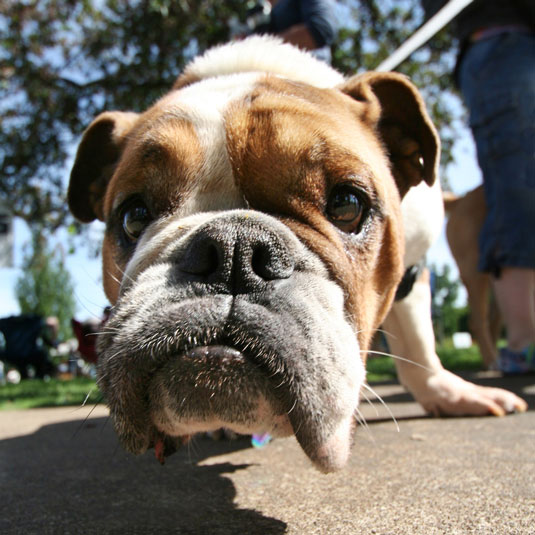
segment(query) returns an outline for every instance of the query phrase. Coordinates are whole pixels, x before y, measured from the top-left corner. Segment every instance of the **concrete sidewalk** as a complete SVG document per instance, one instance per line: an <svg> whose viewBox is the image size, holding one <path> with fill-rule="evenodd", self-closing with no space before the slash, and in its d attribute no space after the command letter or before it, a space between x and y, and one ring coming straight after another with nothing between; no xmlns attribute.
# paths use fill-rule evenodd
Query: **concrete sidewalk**
<svg viewBox="0 0 535 535"><path fill-rule="evenodd" d="M251 448L248 439L220 443L201 438L169 458L162 468L151 453L136 458L121 451L104 407L97 407L85 422L90 408L74 410L70 408L0 412L0 533L6 534L286 534L354 534L409 535L456 534L529 535L535 533L535 376L504 379L478 375L477 382L510 388L528 400L531 411L505 418L432 419L423 417L421 409L396 385L383 385L376 388L398 419L400 431L380 405L362 405L370 427L358 429L348 468L338 473L326 476L315 471L293 438L277 440L260 450Z"/></svg>

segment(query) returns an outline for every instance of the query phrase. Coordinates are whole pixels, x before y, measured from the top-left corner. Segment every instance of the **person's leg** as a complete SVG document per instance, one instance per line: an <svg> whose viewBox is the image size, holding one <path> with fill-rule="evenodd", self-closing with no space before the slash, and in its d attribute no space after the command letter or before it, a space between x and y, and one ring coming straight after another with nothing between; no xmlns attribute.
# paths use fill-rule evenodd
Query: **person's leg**
<svg viewBox="0 0 535 535"><path fill-rule="evenodd" d="M500 352L499 366L505 372L521 372L532 368L534 332L535 236L535 161L533 157L533 141L535 137L535 73L533 69L534 37L522 34L507 34L475 44L468 52L460 70L461 89L470 112L470 123L476 143L479 163L483 174L487 211L487 217L480 236L480 270L492 273L497 301L507 329L509 347Z"/></svg>
<svg viewBox="0 0 535 535"><path fill-rule="evenodd" d="M535 344L535 270L520 268L503 268L499 278L493 278L493 285L495 293L507 330L508 349L518 353L531 344Z"/></svg>

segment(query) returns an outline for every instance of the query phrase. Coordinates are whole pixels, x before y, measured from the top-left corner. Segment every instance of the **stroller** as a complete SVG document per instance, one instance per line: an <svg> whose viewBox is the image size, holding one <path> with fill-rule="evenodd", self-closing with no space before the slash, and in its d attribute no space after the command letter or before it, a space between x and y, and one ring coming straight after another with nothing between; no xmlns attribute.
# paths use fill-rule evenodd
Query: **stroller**
<svg viewBox="0 0 535 535"><path fill-rule="evenodd" d="M54 371L54 367L44 346L46 345L54 347L55 341L46 336L47 323L41 315L21 315L0 318L0 331L3 335L5 342L4 346L0 351L0 359L16 368L19 372L22 378L28 378L30 365L35 371L35 377L40 378L52 375Z"/></svg>

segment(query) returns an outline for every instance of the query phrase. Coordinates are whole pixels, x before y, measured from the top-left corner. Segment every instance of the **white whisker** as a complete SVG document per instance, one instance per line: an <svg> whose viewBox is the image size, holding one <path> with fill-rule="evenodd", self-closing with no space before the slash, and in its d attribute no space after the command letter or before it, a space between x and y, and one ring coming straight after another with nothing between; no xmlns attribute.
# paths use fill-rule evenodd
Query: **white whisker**
<svg viewBox="0 0 535 535"><path fill-rule="evenodd" d="M74 438L87 422L91 415L98 405L102 398L100 400L96 402L80 424L79 425L73 434L71 438L71 439ZM78 410L84 406L92 391L92 390L87 394L86 398L81 406L76 408L75 410Z"/></svg>
<svg viewBox="0 0 535 535"><path fill-rule="evenodd" d="M379 417L379 412L376 406L370 399L366 394L365 392L361 391L362 396L365 398L365 399L374 409L377 417Z"/></svg>
<svg viewBox="0 0 535 535"><path fill-rule="evenodd" d="M363 382L362 386L372 393L380 402L385 408L394 422L396 426L397 432L400 432L399 424L398 423L392 412L380 395L372 388L367 384Z"/></svg>
<svg viewBox="0 0 535 535"><path fill-rule="evenodd" d="M293 404L291 408L287 411L287 415L289 415L294 409L297 403L297 399L296 399Z"/></svg>
<svg viewBox="0 0 535 535"><path fill-rule="evenodd" d="M296 437L303 423L302 419L299 423L298 427L294 430L294 434Z"/></svg>
<svg viewBox="0 0 535 535"><path fill-rule="evenodd" d="M126 270L125 272L116 262L115 265L115 266L122 276L128 280L133 283L135 282L133 278L126 274ZM121 281L116 281L119 282Z"/></svg>
<svg viewBox="0 0 535 535"><path fill-rule="evenodd" d="M121 283L121 281L110 272L108 272L108 274L113 281L120 285Z"/></svg>
<svg viewBox="0 0 535 535"><path fill-rule="evenodd" d="M81 407L84 407L86 404L89 398L94 390L94 388L91 388L87 394L82 404L81 403Z"/></svg>
<svg viewBox="0 0 535 535"><path fill-rule="evenodd" d="M105 330L92 333L88 333L84 335L87 336L96 336L101 335L108 334L112 332L117 332L115 333L122 331L118 328L109 328L107 326Z"/></svg>
<svg viewBox="0 0 535 535"><path fill-rule="evenodd" d="M363 414L359 409L358 406L355 410L355 418L359 424L363 425L362 426L365 430L370 440L375 444L375 440L372 434L368 424Z"/></svg>
<svg viewBox="0 0 535 535"><path fill-rule="evenodd" d="M110 361L116 357L121 354L122 350L119 350L113 354L112 355L108 357L108 361Z"/></svg>
<svg viewBox="0 0 535 535"><path fill-rule="evenodd" d="M379 332L391 337L395 339L397 339L397 337L388 331L387 331L383 329L376 329L375 332Z"/></svg>
<svg viewBox="0 0 535 535"><path fill-rule="evenodd" d="M390 357L396 360L398 360L412 364L423 369L427 371L433 371L432 369L421 364L406 358L402 357L392 354L384 352L376 351L372 350L364 351L366 350L361 350L361 352L365 352L378 355Z"/></svg>
<svg viewBox="0 0 535 535"><path fill-rule="evenodd" d="M193 434L186 443L187 452L188 456L188 461L190 464L194 464L193 457L193 456L197 457L198 455L198 443L197 445L199 435L197 434Z"/></svg>

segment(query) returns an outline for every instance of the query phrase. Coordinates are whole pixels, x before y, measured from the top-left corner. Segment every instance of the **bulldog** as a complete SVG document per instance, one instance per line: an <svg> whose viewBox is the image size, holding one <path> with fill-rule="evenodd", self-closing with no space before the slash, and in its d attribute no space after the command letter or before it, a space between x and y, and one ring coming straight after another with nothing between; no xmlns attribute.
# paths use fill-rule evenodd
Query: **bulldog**
<svg viewBox="0 0 535 535"><path fill-rule="evenodd" d="M169 92L144 113L103 112L84 133L72 171L68 195L71 212L84 223L97 218L107 223L102 253L105 292L113 305L113 313L99 339L98 383L107 401L118 437L126 449L138 455L153 446L161 459L179 442L198 432L227 428L239 433L268 433L275 437L294 434L307 456L323 472L342 468L349 455L359 394L365 379L365 359L373 332L386 319L405 269L405 257L421 259L441 221L441 192L436 178L439 155L439 139L416 88L402 75L391 73L366 73L346 79L327 65L276 38L256 37L213 49L191 62ZM401 375L415 396L433 411L503 413L523 408L522 401L506 391L481 390L446 372L428 349L415 352L416 365L402 361ZM405 220L400 203L411 187L416 192L410 199L411 243L404 249ZM429 307L419 319L430 325ZM392 333L397 335L397 319L392 319Z"/></svg>

